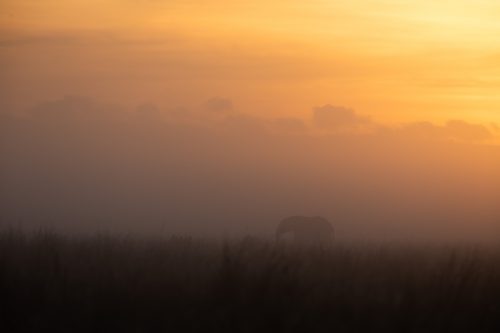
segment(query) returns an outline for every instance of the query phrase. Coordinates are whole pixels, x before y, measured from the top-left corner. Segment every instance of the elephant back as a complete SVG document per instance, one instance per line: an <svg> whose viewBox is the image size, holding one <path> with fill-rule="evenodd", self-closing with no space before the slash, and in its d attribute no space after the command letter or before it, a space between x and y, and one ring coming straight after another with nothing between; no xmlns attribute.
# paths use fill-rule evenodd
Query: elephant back
<svg viewBox="0 0 500 333"><path fill-rule="evenodd" d="M325 218L318 216L313 217L299 216L292 216L282 220L279 224L276 233L277 241L286 237L291 238L295 243L306 244L327 244L332 242L334 237L334 229L330 222Z"/></svg>

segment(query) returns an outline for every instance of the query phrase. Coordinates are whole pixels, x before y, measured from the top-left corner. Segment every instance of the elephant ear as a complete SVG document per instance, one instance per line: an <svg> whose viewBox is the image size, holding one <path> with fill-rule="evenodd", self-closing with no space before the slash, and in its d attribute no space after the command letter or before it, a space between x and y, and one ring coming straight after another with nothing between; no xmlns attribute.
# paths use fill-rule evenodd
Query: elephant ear
<svg viewBox="0 0 500 333"><path fill-rule="evenodd" d="M281 220L277 227L276 231L276 235L278 236L283 234L283 233L287 232L288 228L288 224L287 220L289 219L284 219L282 220Z"/></svg>

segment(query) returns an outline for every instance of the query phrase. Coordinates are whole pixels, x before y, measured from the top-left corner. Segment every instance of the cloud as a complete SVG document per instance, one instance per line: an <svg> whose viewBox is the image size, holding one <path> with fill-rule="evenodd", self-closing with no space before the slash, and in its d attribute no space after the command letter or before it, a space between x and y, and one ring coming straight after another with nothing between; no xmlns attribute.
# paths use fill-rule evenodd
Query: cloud
<svg viewBox="0 0 500 333"><path fill-rule="evenodd" d="M159 107L152 103L144 103L137 106L136 111L142 115L149 116L156 115L160 113Z"/></svg>
<svg viewBox="0 0 500 333"><path fill-rule="evenodd" d="M231 100L226 98L216 97L214 97L205 102L205 107L208 111L220 113L225 113L232 112L233 110L233 104Z"/></svg>
<svg viewBox="0 0 500 333"><path fill-rule="evenodd" d="M484 141L492 138L493 136L486 126L479 124L474 124L470 123L460 120L451 120L446 123L445 128L447 134L452 138L467 141Z"/></svg>
<svg viewBox="0 0 500 333"><path fill-rule="evenodd" d="M4 37L0 38L0 47L14 47L32 45L74 45L80 43L82 40L81 36L69 35L64 35L59 34L55 35L32 35L14 36Z"/></svg>
<svg viewBox="0 0 500 333"><path fill-rule="evenodd" d="M398 127L389 127L383 124L375 122L368 116L360 116L352 109L346 107L327 105L313 108L313 121L317 128L337 132L349 133L358 132L359 129L368 129L368 133L377 133L381 134L393 133L397 133L401 134L403 138L410 138L440 140L456 140L464 142L483 142L494 138L493 134L485 125L472 123L462 120L449 120L443 125L438 125L427 121L406 123ZM498 130L498 127L491 125L492 130Z"/></svg>
<svg viewBox="0 0 500 333"><path fill-rule="evenodd" d="M439 140L448 139L448 136L446 134L446 128L442 126L439 126L427 121L421 122L415 122L404 124L398 128L389 129L390 132L394 132L398 134L404 138L410 138L430 140Z"/></svg>
<svg viewBox="0 0 500 333"><path fill-rule="evenodd" d="M317 135L298 118L262 118L234 111L211 122L205 122L207 110L179 109L183 116L172 116L174 107L164 108L146 103L132 110L83 97L69 96L64 98L42 103L26 111L24 118L3 115L0 121L0 221L26 221L26 225L39 226L48 218L57 226L69 230L157 231L162 225L167 232L220 235L226 232L271 232L278 220L290 214L323 215L333 220L343 237L414 237L418 235L442 235L479 233L491 221L499 221L498 198L500 194L500 150L456 141L479 140L486 136L480 126L455 120L441 126L430 123L415 123L387 130L392 136L377 130L362 136L356 131L342 131L329 135ZM368 121L345 108L326 107L329 113L351 115L336 122L345 127L363 126Z"/></svg>
<svg viewBox="0 0 500 333"><path fill-rule="evenodd" d="M57 31L42 33L27 33L14 30L6 30L0 28L0 46L5 48L12 47L47 46L68 46L72 47L79 46L97 45L101 46L140 46L163 45L170 45L172 44L181 45L185 42L185 38L176 32L165 32L159 37L138 34L134 35L128 34L119 34L114 31L94 29L84 30L69 30L65 32Z"/></svg>
<svg viewBox="0 0 500 333"><path fill-rule="evenodd" d="M320 129L333 130L350 129L371 123L370 117L359 116L352 109L340 106L333 106L328 104L323 106L313 108L313 120L315 125Z"/></svg>
<svg viewBox="0 0 500 333"><path fill-rule="evenodd" d="M468 142L479 142L488 140L493 138L493 134L491 132L485 125L469 123L462 120L449 120L446 124L441 126L428 122L416 122L403 125L400 130L404 135L417 138L444 140L456 140Z"/></svg>
<svg viewBox="0 0 500 333"><path fill-rule="evenodd" d="M253 116L244 114L233 114L235 115L230 115L225 118L223 124L222 122L222 127L241 134L263 135L267 134L266 122L262 119L258 117Z"/></svg>
<svg viewBox="0 0 500 333"><path fill-rule="evenodd" d="M290 117L280 117L275 119L274 119L270 122L273 129L275 129L279 131L291 133L302 133L306 131L307 129L306 125L305 125L304 121L298 118Z"/></svg>

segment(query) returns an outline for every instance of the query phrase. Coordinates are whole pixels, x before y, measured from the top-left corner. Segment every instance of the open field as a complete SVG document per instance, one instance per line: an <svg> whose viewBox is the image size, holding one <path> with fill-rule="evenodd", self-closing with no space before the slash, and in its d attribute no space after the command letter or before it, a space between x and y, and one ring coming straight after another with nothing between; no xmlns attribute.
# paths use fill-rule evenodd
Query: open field
<svg viewBox="0 0 500 333"><path fill-rule="evenodd" d="M0 232L0 332L44 331L53 332L284 332L498 332L500 328L500 252L498 248L463 246L426 246L338 244L328 249L302 248L249 238L223 242L174 237L166 239L142 239L116 236L68 237L49 232L30 234L11 231Z"/></svg>

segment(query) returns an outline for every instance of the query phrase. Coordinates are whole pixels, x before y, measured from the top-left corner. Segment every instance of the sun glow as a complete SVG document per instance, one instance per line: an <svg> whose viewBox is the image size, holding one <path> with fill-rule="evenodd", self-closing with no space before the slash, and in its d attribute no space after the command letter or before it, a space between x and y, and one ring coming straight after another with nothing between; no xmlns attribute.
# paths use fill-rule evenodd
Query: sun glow
<svg viewBox="0 0 500 333"><path fill-rule="evenodd" d="M29 77L23 86L10 87L10 95L22 96L33 90L38 78L46 77L52 84L43 86L47 94L64 88L109 97L142 95L154 100L165 98L164 89L179 89L179 80L197 94L205 96L222 94L227 95L264 114L305 115L312 106L327 103L346 105L386 121L428 120L441 122L455 118L485 123L500 122L500 43L500 4L494 0L419 1L370 0L330 1L321 0L229 1L163 1L73 0L62 3L58 1L7 0L2 2L0 14L0 33L3 47L0 51L0 59L7 69L7 74L19 81L23 77ZM176 94L174 100L180 103L190 94L184 91ZM92 78L112 88L104 90ZM79 56L67 56L74 52Z"/></svg>

